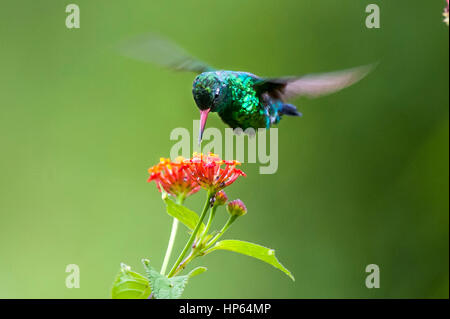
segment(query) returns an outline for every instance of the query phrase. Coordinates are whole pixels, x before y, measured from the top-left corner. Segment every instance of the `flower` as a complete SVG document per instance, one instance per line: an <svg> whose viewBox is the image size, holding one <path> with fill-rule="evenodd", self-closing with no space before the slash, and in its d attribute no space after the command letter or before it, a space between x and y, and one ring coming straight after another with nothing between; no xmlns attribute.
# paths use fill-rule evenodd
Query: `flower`
<svg viewBox="0 0 450 319"><path fill-rule="evenodd" d="M444 22L448 25L449 25L449 0L447 0L447 6L444 10L443 14L444 18Z"/></svg>
<svg viewBox="0 0 450 319"><path fill-rule="evenodd" d="M226 193L222 190L217 193L216 194L213 199L213 206L216 207L220 206L225 205L228 200Z"/></svg>
<svg viewBox="0 0 450 319"><path fill-rule="evenodd" d="M247 209L245 205L239 198L228 203L227 207L227 211L233 216L237 216L237 217L245 215L247 213Z"/></svg>
<svg viewBox="0 0 450 319"><path fill-rule="evenodd" d="M161 158L159 163L148 169L150 176L147 182L155 181L159 191L161 191L161 187L168 193L176 197L181 196L185 197L193 194L200 190L200 187L194 179L187 169L187 165L183 163L185 158L179 157L173 162L168 158Z"/></svg>
<svg viewBox="0 0 450 319"><path fill-rule="evenodd" d="M240 176L247 176L242 171L236 168L236 166L240 165L240 162L234 160L232 161L221 160L217 155L210 153L206 155L195 153L191 159L183 161L183 163L187 164L187 169L193 177L201 187L206 189L212 193L216 193L226 187L230 185Z"/></svg>

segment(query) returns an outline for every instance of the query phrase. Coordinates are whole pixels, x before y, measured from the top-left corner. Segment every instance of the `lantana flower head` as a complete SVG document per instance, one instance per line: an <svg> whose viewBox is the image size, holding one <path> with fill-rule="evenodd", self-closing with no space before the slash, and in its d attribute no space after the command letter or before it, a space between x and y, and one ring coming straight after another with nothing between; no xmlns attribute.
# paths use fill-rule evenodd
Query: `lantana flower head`
<svg viewBox="0 0 450 319"><path fill-rule="evenodd" d="M159 191L161 191L161 187L168 193L176 197L181 196L185 197L193 194L200 190L201 187L198 184L187 169L187 164L184 163L184 157L179 157L173 162L167 158L161 158L159 163L148 169L150 176L147 181L150 182L155 181Z"/></svg>
<svg viewBox="0 0 450 319"><path fill-rule="evenodd" d="M230 185L240 176L246 176L246 174L235 167L241 165L241 163L235 160L229 161L220 159L218 155L211 153L207 155L196 153L194 153L191 159L183 161L187 165L187 169L200 186L205 189L213 193L215 193Z"/></svg>
<svg viewBox="0 0 450 319"><path fill-rule="evenodd" d="M247 209L245 205L240 199L235 199L237 200L230 201L227 205L227 210L231 215L239 217L244 215L247 213Z"/></svg>

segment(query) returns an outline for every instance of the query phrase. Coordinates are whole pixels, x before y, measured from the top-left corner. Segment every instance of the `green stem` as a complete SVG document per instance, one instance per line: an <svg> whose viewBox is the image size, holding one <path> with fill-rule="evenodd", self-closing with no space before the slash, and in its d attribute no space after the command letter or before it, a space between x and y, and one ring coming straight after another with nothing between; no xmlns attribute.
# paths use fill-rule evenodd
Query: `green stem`
<svg viewBox="0 0 450 319"><path fill-rule="evenodd" d="M217 211L217 206L213 206L210 213L206 226L204 231L200 237L199 241L198 242L199 244L203 242L204 239L207 235L212 223L212 221L215 215L216 209Z"/></svg>
<svg viewBox="0 0 450 319"><path fill-rule="evenodd" d="M192 261L195 257L197 257L202 249L201 244L204 240L207 235L210 228L217 209L217 206L213 206L210 213L206 226L203 232L200 236L198 240L195 245L197 246L190 253L179 265L175 271L174 276L184 269L188 263Z"/></svg>
<svg viewBox="0 0 450 319"><path fill-rule="evenodd" d="M221 230L206 246L202 251L204 252L205 251L213 245L227 230L236 219L238 217L235 215L231 215L226 223Z"/></svg>
<svg viewBox="0 0 450 319"><path fill-rule="evenodd" d="M173 221L170 236L168 245L163 262L160 273L163 275L165 274L170 258L173 248L177 232L179 222L178 219L174 218L173 217ZM184 202L185 196L180 194L177 198L176 203L180 205Z"/></svg>
<svg viewBox="0 0 450 319"><path fill-rule="evenodd" d="M191 251L191 252L185 260L181 263L180 264L175 271L173 275L175 276L177 274L186 267L186 265L196 257L197 257L198 253L197 251Z"/></svg>
<svg viewBox="0 0 450 319"><path fill-rule="evenodd" d="M172 277L175 273L180 263L181 263L187 252L191 247L201 226L203 221L210 206L210 200L214 194L208 190L207 197L202 213L196 226L184 248L168 275L168 277Z"/></svg>

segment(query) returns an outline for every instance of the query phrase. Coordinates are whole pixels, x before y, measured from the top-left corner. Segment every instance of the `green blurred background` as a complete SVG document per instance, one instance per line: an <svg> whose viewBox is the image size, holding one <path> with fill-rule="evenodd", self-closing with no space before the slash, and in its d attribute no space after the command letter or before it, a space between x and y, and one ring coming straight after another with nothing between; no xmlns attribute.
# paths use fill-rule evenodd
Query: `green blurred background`
<svg viewBox="0 0 450 319"><path fill-rule="evenodd" d="M67 1L38 1L2 0L0 15L0 255L0 298L109 298L111 285L122 261L143 273L140 259L147 256L159 269L167 243L171 222L154 184L146 184L147 168L157 162L160 156L168 156L173 143L168 137L174 127L191 127L198 114L190 91L194 74L172 72L120 56L113 47L125 38L151 31L167 36L197 56L220 68L249 71L266 77L328 71L379 61L380 65L369 77L351 88L318 100L295 100L304 118L284 118L279 127L279 169L275 175L259 175L256 163L242 166L249 177L237 181L228 191L230 198L243 198L250 212L234 225L226 237L256 242L276 249L279 259L296 277L295 284L281 272L255 259L227 252L219 252L193 262L210 268L206 273L193 279L185 291L185 298L423 298L449 296L449 73L448 27L441 22L444 1L356 1L352 0L242 1L75 1L81 8L81 28L70 30L65 27ZM381 29L365 28L365 6L374 2L381 7ZM374 263L381 267L381 289L365 288L365 266ZM81 267L80 289L65 288L65 266L74 263ZM187 200L189 208L200 209L204 195L198 194ZM188 235L182 228L174 251L180 251ZM217 116L211 116L207 126L225 128ZM222 211L217 227L227 218Z"/></svg>

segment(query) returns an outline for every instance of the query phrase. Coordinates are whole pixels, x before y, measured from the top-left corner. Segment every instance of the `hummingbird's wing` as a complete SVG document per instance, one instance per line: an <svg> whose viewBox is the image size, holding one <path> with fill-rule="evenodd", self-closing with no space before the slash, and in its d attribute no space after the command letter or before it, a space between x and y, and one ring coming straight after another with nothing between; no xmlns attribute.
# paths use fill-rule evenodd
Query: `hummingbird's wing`
<svg viewBox="0 0 450 319"><path fill-rule="evenodd" d="M357 82L363 78L373 69L374 65L367 65L345 70L327 73L306 75L298 77L292 77L265 79L265 78L260 79L260 81L256 81L255 86L258 92L262 93L266 92L271 96L285 101L295 97L305 97L314 98L339 91Z"/></svg>
<svg viewBox="0 0 450 319"><path fill-rule="evenodd" d="M191 56L183 49L174 43L163 37L152 34L146 34L125 40L119 45L119 49L122 54L126 56L140 61L153 63L159 65L178 71L189 71L197 73L200 73L208 71L214 71L214 69L205 63Z"/></svg>

